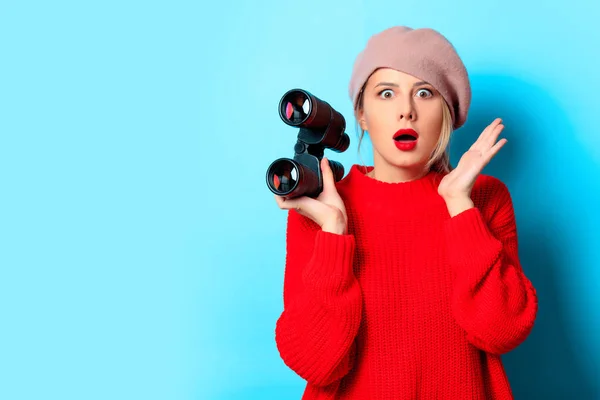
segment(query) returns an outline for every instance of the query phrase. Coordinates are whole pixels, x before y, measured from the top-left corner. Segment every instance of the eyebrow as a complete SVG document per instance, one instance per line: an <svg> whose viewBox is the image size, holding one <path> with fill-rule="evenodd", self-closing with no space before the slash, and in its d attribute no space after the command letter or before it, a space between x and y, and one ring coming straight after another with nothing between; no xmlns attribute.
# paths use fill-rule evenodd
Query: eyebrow
<svg viewBox="0 0 600 400"><path fill-rule="evenodd" d="M395 83L391 82L380 82L374 87L382 86L386 86L399 87L399 85ZM427 82L425 81L421 81L414 83L413 86L414 87L425 85L431 85Z"/></svg>

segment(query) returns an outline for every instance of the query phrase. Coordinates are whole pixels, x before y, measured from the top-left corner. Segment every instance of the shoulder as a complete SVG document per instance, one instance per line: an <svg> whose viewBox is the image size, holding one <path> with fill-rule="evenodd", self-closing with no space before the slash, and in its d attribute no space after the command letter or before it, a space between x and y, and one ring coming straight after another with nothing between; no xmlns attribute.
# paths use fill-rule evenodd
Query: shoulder
<svg viewBox="0 0 600 400"><path fill-rule="evenodd" d="M501 208L512 207L511 195L508 186L498 178L490 175L480 174L476 180L472 192L471 197L476 207L478 207L485 214L491 217L494 214Z"/></svg>
<svg viewBox="0 0 600 400"><path fill-rule="evenodd" d="M477 178L475 183L473 189L472 193L481 196L488 196L492 197L503 196L509 194L509 190L506 184L498 178L491 175L480 174Z"/></svg>

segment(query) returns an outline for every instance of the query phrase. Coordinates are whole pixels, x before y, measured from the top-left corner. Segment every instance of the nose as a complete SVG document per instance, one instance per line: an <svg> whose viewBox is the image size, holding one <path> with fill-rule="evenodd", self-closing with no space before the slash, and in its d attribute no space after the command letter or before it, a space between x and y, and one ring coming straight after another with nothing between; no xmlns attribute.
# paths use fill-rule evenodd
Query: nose
<svg viewBox="0 0 600 400"><path fill-rule="evenodd" d="M416 118L416 112L412 99L407 100L400 105L399 120L406 119L410 121L414 121Z"/></svg>

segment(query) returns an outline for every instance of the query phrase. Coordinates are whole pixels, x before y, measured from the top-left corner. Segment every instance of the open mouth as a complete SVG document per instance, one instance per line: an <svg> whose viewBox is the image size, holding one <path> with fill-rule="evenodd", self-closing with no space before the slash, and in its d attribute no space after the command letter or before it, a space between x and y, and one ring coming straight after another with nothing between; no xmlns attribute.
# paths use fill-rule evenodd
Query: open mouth
<svg viewBox="0 0 600 400"><path fill-rule="evenodd" d="M414 141L418 139L418 134L415 130L411 129L400 129L395 133L393 137L395 141L406 142Z"/></svg>
<svg viewBox="0 0 600 400"><path fill-rule="evenodd" d="M394 140L399 141L413 141L417 139L417 137L409 134L404 134L394 137Z"/></svg>
<svg viewBox="0 0 600 400"><path fill-rule="evenodd" d="M393 138L395 142L396 147L400 150L405 151L413 150L416 146L419 134L415 130L411 129L400 129L394 134Z"/></svg>

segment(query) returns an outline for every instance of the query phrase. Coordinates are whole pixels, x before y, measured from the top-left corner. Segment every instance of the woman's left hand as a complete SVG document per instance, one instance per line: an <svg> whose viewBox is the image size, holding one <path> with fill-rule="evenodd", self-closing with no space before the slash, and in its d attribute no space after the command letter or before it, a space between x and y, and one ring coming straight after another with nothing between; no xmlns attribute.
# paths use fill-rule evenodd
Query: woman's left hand
<svg viewBox="0 0 600 400"><path fill-rule="evenodd" d="M477 177L483 169L508 140L504 138L497 142L499 135L502 131L504 127L501 118L496 118L491 124L486 127L477 140L461 158L456 168L454 169L443 178L438 187L438 192L447 202L456 199L469 199L472 189Z"/></svg>

